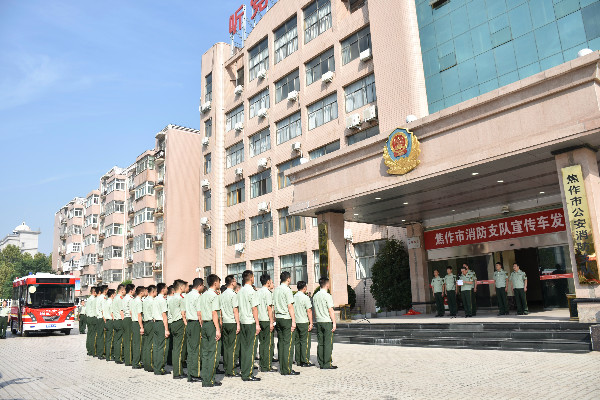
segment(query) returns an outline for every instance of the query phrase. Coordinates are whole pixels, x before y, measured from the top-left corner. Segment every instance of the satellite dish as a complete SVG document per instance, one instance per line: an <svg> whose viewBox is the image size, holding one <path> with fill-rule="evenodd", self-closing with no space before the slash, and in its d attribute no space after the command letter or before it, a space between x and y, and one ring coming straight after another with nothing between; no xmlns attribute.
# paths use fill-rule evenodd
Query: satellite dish
<svg viewBox="0 0 600 400"><path fill-rule="evenodd" d="M37 288L36 286L29 286L28 290L30 294L34 294L36 292Z"/></svg>

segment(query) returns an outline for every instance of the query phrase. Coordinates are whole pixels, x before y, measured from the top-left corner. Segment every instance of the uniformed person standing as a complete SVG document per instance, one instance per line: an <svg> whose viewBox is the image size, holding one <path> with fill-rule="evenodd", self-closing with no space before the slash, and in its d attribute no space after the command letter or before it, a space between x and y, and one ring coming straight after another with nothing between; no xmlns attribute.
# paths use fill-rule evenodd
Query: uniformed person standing
<svg viewBox="0 0 600 400"><path fill-rule="evenodd" d="M439 275L439 270L435 269L433 272L434 276L431 282L432 291L433 293L436 305L436 317L443 317L445 313L445 310L443 298L443 291L444 280Z"/></svg>
<svg viewBox="0 0 600 400"><path fill-rule="evenodd" d="M240 334L240 357L241 377L243 381L259 381L262 379L253 376L253 368L256 349L257 337L261 330L258 315L258 310L259 300L252 286L254 283L254 276L252 270L247 270L242 273L242 278L244 286L238 293L238 306L241 329Z"/></svg>
<svg viewBox="0 0 600 400"><path fill-rule="evenodd" d="M217 292L220 286L220 278L214 274L210 274L207 278L207 282L208 290L203 293L200 300L202 323L202 343L201 347L202 355L202 368L201 372L202 386L206 387L221 386L223 383L215 381L215 374L220 358L221 339L220 320L220 304Z"/></svg>
<svg viewBox="0 0 600 400"><path fill-rule="evenodd" d="M508 276L502 267L501 263L497 262L495 265L494 279L495 283L497 301L499 310L498 315L508 315L509 313L507 297L508 285Z"/></svg>
<svg viewBox="0 0 600 400"><path fill-rule="evenodd" d="M6 333L9 321L11 314L11 310L6 300L5 299L2 303L2 307L0 309L0 336L1 340L6 338Z"/></svg>
<svg viewBox="0 0 600 400"><path fill-rule="evenodd" d="M467 275L469 278L469 280L473 282L472 286L471 295L471 314L472 316L476 316L477 310L476 291L477 293L477 278L476 273L472 270L470 268L467 264L463 264L467 271Z"/></svg>
<svg viewBox="0 0 600 400"><path fill-rule="evenodd" d="M195 382L200 381L201 361L200 347L201 345L201 328L199 320L200 319L199 300L200 294L203 290L203 278L195 278L192 283L192 290L185 296L184 305L185 303L186 318L188 322L186 334L187 346L187 362L188 382Z"/></svg>
<svg viewBox="0 0 600 400"><path fill-rule="evenodd" d="M109 289L107 293L107 298L103 304L103 315L105 322L106 335L105 339L105 343L104 356L107 361L113 361L113 349L114 329L112 309L112 303L117 292L113 289Z"/></svg>
<svg viewBox="0 0 600 400"><path fill-rule="evenodd" d="M517 315L528 315L528 309L526 297L527 287L527 278L526 273L522 271L517 263L513 263L513 272L510 276L510 281L513 291L517 308Z"/></svg>
<svg viewBox="0 0 600 400"><path fill-rule="evenodd" d="M275 372L278 370L272 367L272 362L274 351L274 327L273 295L270 289L273 283L269 274L264 274L259 278L262 286L256 294L259 300L259 304L257 308L261 331L259 334L259 350L260 360L259 364L261 372Z"/></svg>
<svg viewBox="0 0 600 400"><path fill-rule="evenodd" d="M95 313L96 287L90 287L90 295L86 301L86 324L88 329L86 339L86 347L87 355L92 356L93 354L93 339L95 339L95 333L96 317Z"/></svg>
<svg viewBox="0 0 600 400"><path fill-rule="evenodd" d="M87 301L83 300L81 302L81 306L79 312L79 321L78 325L80 334L85 334L86 326L86 302Z"/></svg>
<svg viewBox="0 0 600 400"><path fill-rule="evenodd" d="M166 362L167 340L170 335L168 327L167 306L166 302L167 288L166 284L161 282L162 283L157 284L157 295L153 301L154 336L152 356L154 375L161 375L170 374L165 369Z"/></svg>
<svg viewBox="0 0 600 400"><path fill-rule="evenodd" d="M184 296L182 294L188 283L181 280L176 280L174 284L174 294L167 305L168 309L169 325L172 338L172 354L171 358L173 367L173 379L182 379L187 377L183 372L183 363L186 356L185 339L187 322L186 317L186 313L184 307Z"/></svg>
<svg viewBox="0 0 600 400"><path fill-rule="evenodd" d="M126 366L132 366L132 329L131 306L135 292L135 285L131 284L127 284L125 288L126 293L122 301L122 306L124 318L123 319L123 360Z"/></svg>
<svg viewBox="0 0 600 400"><path fill-rule="evenodd" d="M123 364L123 318L124 320L123 301L126 293L124 284L119 284L117 288L117 293L112 301L111 310L113 317L113 343L112 347L114 361L118 364Z"/></svg>
<svg viewBox="0 0 600 400"><path fill-rule="evenodd" d="M337 367L332 364L333 335L336 329L336 325L335 316L333 310L333 301L332 296L328 293L329 287L329 279L324 277L319 279L320 290L313 296L313 302L317 323L317 334L318 344L317 357L319 365L321 369L336 369Z"/></svg>
<svg viewBox="0 0 600 400"><path fill-rule="evenodd" d="M141 369L142 367L141 359L142 353L142 336L144 332L142 311L143 307L143 303L142 298L146 292L146 288L142 286L138 286L135 291L136 297L130 302L130 306L132 323L131 332L132 332L131 347L131 364L133 369Z"/></svg>
<svg viewBox="0 0 600 400"><path fill-rule="evenodd" d="M456 287L456 277L453 273L452 267L448 266L447 269L447 273L444 279L444 292L443 294L447 296L449 308L450 316L455 318L457 315L457 310Z"/></svg>
<svg viewBox="0 0 600 400"><path fill-rule="evenodd" d="M95 344L94 355L100 359L104 359L105 344L106 336L106 321L103 314L104 304L106 300L106 295L108 291L108 286L104 285L98 287L97 292L97 297L95 302L97 323L96 326L96 335Z"/></svg>
<svg viewBox="0 0 600 400"><path fill-rule="evenodd" d="M278 353L280 374L285 375L298 375L299 372L292 370L294 343L293 333L296 328L296 322L294 306L294 299L292 291L289 286L292 277L288 271L285 271L280 274L280 285L276 287L273 293L273 300L275 313L278 344Z"/></svg>
<svg viewBox="0 0 600 400"><path fill-rule="evenodd" d="M168 329L171 334L166 340L167 344L166 359L166 365L172 366L172 358L173 346L172 337L171 322L171 318L169 315L169 305L172 301L174 297L175 291L174 284L168 286L167 290L167 294L165 298L167 306L167 311Z"/></svg>
<svg viewBox="0 0 600 400"><path fill-rule="evenodd" d="M153 354L154 326L154 308L153 303L157 294L155 285L150 285L147 290L147 294L143 301L142 307L143 319L143 348L142 361L145 372L154 372L152 354Z"/></svg>
<svg viewBox="0 0 600 400"><path fill-rule="evenodd" d="M239 344L238 337L241 327L239 317L238 302L237 295L233 289L237 284L234 275L228 275L225 279L225 284L226 288L220 295L220 302L222 318L223 365L226 377L240 376L235 371L237 348Z"/></svg>
<svg viewBox="0 0 600 400"><path fill-rule="evenodd" d="M313 326L313 321L312 304L310 298L306 295L307 289L306 281L297 281L297 292L294 296L294 311L296 319L296 329L294 332L295 354L296 364L301 367L311 367L315 365L310 362L311 334Z"/></svg>
<svg viewBox="0 0 600 400"><path fill-rule="evenodd" d="M467 268L463 265L461 268L461 276L459 277L463 284L460 287L461 297L463 305L465 312L465 318L472 317L472 289L473 283L471 275L468 272Z"/></svg>

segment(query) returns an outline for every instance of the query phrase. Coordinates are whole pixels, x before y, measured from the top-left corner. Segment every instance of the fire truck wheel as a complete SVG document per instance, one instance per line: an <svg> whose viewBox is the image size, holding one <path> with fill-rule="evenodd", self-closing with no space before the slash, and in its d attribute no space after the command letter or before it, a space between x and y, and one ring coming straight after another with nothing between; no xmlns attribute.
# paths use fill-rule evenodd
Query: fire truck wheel
<svg viewBox="0 0 600 400"><path fill-rule="evenodd" d="M17 330L15 326L15 324L13 321L11 324L11 331L13 335L16 335L17 334Z"/></svg>
<svg viewBox="0 0 600 400"><path fill-rule="evenodd" d="M65 329L67 330L63 330L63 333L66 335L70 335L71 331L70 329Z"/></svg>
<svg viewBox="0 0 600 400"><path fill-rule="evenodd" d="M20 331L22 337L26 337L28 336L28 332L24 330L23 324L21 322Z"/></svg>

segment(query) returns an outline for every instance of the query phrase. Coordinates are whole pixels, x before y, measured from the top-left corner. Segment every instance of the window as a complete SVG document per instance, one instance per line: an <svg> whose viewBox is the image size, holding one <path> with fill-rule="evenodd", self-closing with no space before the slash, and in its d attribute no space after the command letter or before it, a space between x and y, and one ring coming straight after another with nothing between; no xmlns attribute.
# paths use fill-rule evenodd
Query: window
<svg viewBox="0 0 600 400"><path fill-rule="evenodd" d="M211 247L211 230L207 229L205 229L203 233L204 235L204 249L210 249Z"/></svg>
<svg viewBox="0 0 600 400"><path fill-rule="evenodd" d="M67 253L77 253L81 252L81 243L79 242L74 242L70 244L67 249ZM70 246L70 250L69 248Z"/></svg>
<svg viewBox="0 0 600 400"><path fill-rule="evenodd" d="M208 190L203 192L203 203L204 203L203 207L204 211L210 211L211 209L211 190Z"/></svg>
<svg viewBox="0 0 600 400"><path fill-rule="evenodd" d="M361 141L377 135L380 133L379 128L380 127L377 126L364 130L352 135L347 137L347 141L348 145L351 145Z"/></svg>
<svg viewBox="0 0 600 400"><path fill-rule="evenodd" d="M84 238L84 247L86 247L97 242L97 236L95 235L86 235Z"/></svg>
<svg viewBox="0 0 600 400"><path fill-rule="evenodd" d="M212 118L211 118L204 122L205 130L205 137L211 137L212 135Z"/></svg>
<svg viewBox="0 0 600 400"><path fill-rule="evenodd" d="M296 70L291 73L287 75L275 83L275 93L276 97L275 102L277 104L283 100L287 99L289 93L293 91L300 91L299 70Z"/></svg>
<svg viewBox="0 0 600 400"><path fill-rule="evenodd" d="M228 132L234 129L236 124L239 122L243 123L244 119L244 106L242 103L241 105L237 107L228 113L226 115L226 131Z"/></svg>
<svg viewBox="0 0 600 400"><path fill-rule="evenodd" d="M209 174L211 171L211 153L209 153L204 156L204 174Z"/></svg>
<svg viewBox="0 0 600 400"><path fill-rule="evenodd" d="M237 70L236 81L236 86L244 86L244 67L241 68Z"/></svg>
<svg viewBox="0 0 600 400"><path fill-rule="evenodd" d="M110 202L106 205L105 214L106 215L110 215L114 213L124 213L125 211L125 202L123 201L119 201L115 200Z"/></svg>
<svg viewBox="0 0 600 400"><path fill-rule="evenodd" d="M314 227L318 227L318 218L314 217L310 218L312 219L312 226Z"/></svg>
<svg viewBox="0 0 600 400"><path fill-rule="evenodd" d="M93 205L99 205L100 203L99 199L99 195L95 194L93 194L86 199L86 203L85 207L87 208Z"/></svg>
<svg viewBox="0 0 600 400"><path fill-rule="evenodd" d="M135 192L135 200L138 200L146 195L153 195L154 193L154 182L150 181L147 181L143 183L136 187Z"/></svg>
<svg viewBox="0 0 600 400"><path fill-rule="evenodd" d="M309 156L310 160L312 160L320 157L340 149L340 141L338 140L325 146L321 147L309 152Z"/></svg>
<svg viewBox="0 0 600 400"><path fill-rule="evenodd" d="M270 102L269 91L270 90L266 89L253 97L249 99L250 108L249 109L249 119L251 119L258 115L259 111L264 108L265 109L270 109Z"/></svg>
<svg viewBox="0 0 600 400"><path fill-rule="evenodd" d="M275 280L274 273L274 258L266 258L264 259L260 259L251 261L252 268L255 278L255 284L258 288L262 287L260 281L260 277L265 274L268 274L271 278L271 279Z"/></svg>
<svg viewBox="0 0 600 400"><path fill-rule="evenodd" d="M152 236L151 234L140 234L142 235L138 235L133 238L133 253L138 252L140 251L152 249L153 245L153 241Z"/></svg>
<svg viewBox="0 0 600 400"><path fill-rule="evenodd" d="M270 169L254 175L250 177L251 188L251 199L265 194L271 193L272 189L271 170Z"/></svg>
<svg viewBox="0 0 600 400"><path fill-rule="evenodd" d="M111 246L104 248L104 252L103 250L105 260L108 260L116 258L122 258L123 250L124 249L120 246Z"/></svg>
<svg viewBox="0 0 600 400"><path fill-rule="evenodd" d="M271 148L270 131L268 128L260 132L249 137L249 147L250 157L253 157L262 153L270 149Z"/></svg>
<svg viewBox="0 0 600 400"><path fill-rule="evenodd" d="M98 214L90 214L85 217L83 226L85 227L89 226L93 224L97 224L98 220Z"/></svg>
<svg viewBox="0 0 600 400"><path fill-rule="evenodd" d="M282 209L278 210L279 216L279 234L284 234L293 232L305 229L304 217L298 216L290 216L287 207Z"/></svg>
<svg viewBox="0 0 600 400"><path fill-rule="evenodd" d="M352 35L348 38L342 41L342 65L344 65L359 57L360 53L366 50L371 48L370 27L367 27Z"/></svg>
<svg viewBox="0 0 600 400"><path fill-rule="evenodd" d="M151 277L153 272L152 266L152 262L139 262L134 264L133 269L133 278L136 279L146 277Z"/></svg>
<svg viewBox="0 0 600 400"><path fill-rule="evenodd" d="M244 202L245 198L245 181L243 179L239 181L227 186L226 188L227 192L227 206L232 206Z"/></svg>
<svg viewBox="0 0 600 400"><path fill-rule="evenodd" d="M144 222L151 222L153 221L153 217L154 209L150 208L145 208L136 212L134 216L134 226L136 226Z"/></svg>
<svg viewBox="0 0 600 400"><path fill-rule="evenodd" d="M316 0L304 9L304 39L306 44L324 32L331 28L332 24L331 7L330 0Z"/></svg>
<svg viewBox="0 0 600 400"><path fill-rule="evenodd" d="M159 234L163 233L164 231L164 217L160 216L162 217L157 217L155 221L156 233Z"/></svg>
<svg viewBox="0 0 600 400"><path fill-rule="evenodd" d="M281 256L280 261L281 272L289 272L291 276L291 284L295 285L298 281L302 280L306 282L308 280L307 275L307 256L306 252L302 252L304 253L299 253Z"/></svg>
<svg viewBox="0 0 600 400"><path fill-rule="evenodd" d="M313 250L313 256L314 272L315 282L317 282L318 283L321 276L320 267L320 255L319 250Z"/></svg>
<svg viewBox="0 0 600 400"><path fill-rule="evenodd" d="M164 183L165 173L165 164L161 164L157 169L157 177L158 183Z"/></svg>
<svg viewBox="0 0 600 400"><path fill-rule="evenodd" d="M285 176L284 171L296 166L300 165L300 159L302 158L298 157L282 164L278 165L278 177L277 175L278 183L278 188L281 189L286 187L290 185L290 181L288 177Z"/></svg>
<svg viewBox="0 0 600 400"><path fill-rule="evenodd" d="M239 164L244 161L244 145L242 140L226 149L226 169Z"/></svg>
<svg viewBox="0 0 600 400"><path fill-rule="evenodd" d="M239 284L243 284L242 275L243 273L246 269L246 263L244 262L240 262L238 263L228 264L226 265L227 269L227 274L230 275L234 275L236 280ZM255 281L256 283L256 278Z"/></svg>
<svg viewBox="0 0 600 400"><path fill-rule="evenodd" d="M211 73L206 76L205 81L205 102L208 102L212 100L212 73Z"/></svg>
<svg viewBox="0 0 600 400"><path fill-rule="evenodd" d="M354 11L361 7L365 4L365 0L349 0L350 12Z"/></svg>
<svg viewBox="0 0 600 400"><path fill-rule="evenodd" d="M311 130L333 120L337 119L338 115L337 98L337 94L335 93L309 106L308 107L308 121L309 125L307 129Z"/></svg>
<svg viewBox="0 0 600 400"><path fill-rule="evenodd" d="M251 218L251 240L257 240L274 236L273 235L273 224L271 212L266 214L259 215Z"/></svg>
<svg viewBox="0 0 600 400"><path fill-rule="evenodd" d="M109 224L105 229L105 237L107 238L111 236L122 236L123 232L123 225L121 224Z"/></svg>
<svg viewBox="0 0 600 400"><path fill-rule="evenodd" d="M74 217L82 217L83 215L83 209L81 208L77 208L75 209L74 210Z"/></svg>
<svg viewBox="0 0 600 400"><path fill-rule="evenodd" d="M372 267L375 262L378 253L385 243L385 240L379 240L370 242L358 243L354 245L356 269L356 279L371 278L372 276Z"/></svg>
<svg viewBox="0 0 600 400"><path fill-rule="evenodd" d="M164 207L164 191L160 190L158 192L157 190L156 201L157 207Z"/></svg>
<svg viewBox="0 0 600 400"><path fill-rule="evenodd" d="M80 225L72 225L72 234L75 235L80 235L82 232L82 226Z"/></svg>
<svg viewBox="0 0 600 400"><path fill-rule="evenodd" d="M126 189L125 179L116 179L115 186L115 190L121 191L125 191Z"/></svg>
<svg viewBox="0 0 600 400"><path fill-rule="evenodd" d="M306 65L306 85L308 86L317 81L321 79L322 75L329 71L334 72L335 70L335 65L334 50L333 48L323 53L310 61Z"/></svg>
<svg viewBox="0 0 600 400"><path fill-rule="evenodd" d="M159 139L157 142L157 150L162 150L164 151L166 147L166 142L164 138L163 139Z"/></svg>
<svg viewBox="0 0 600 400"><path fill-rule="evenodd" d="M375 79L374 74L372 74L350 85L345 88L345 104L347 114L369 103L376 101Z"/></svg>
<svg viewBox="0 0 600 400"><path fill-rule="evenodd" d="M258 75L261 70L267 71L269 67L268 38L266 38L249 50L249 81L253 81Z"/></svg>
<svg viewBox="0 0 600 400"><path fill-rule="evenodd" d="M276 123L277 144L281 144L301 135L301 116L300 111Z"/></svg>
<svg viewBox="0 0 600 400"><path fill-rule="evenodd" d="M211 267L209 266L207 266L203 268L204 277L205 281L207 278L211 273Z"/></svg>
<svg viewBox="0 0 600 400"><path fill-rule="evenodd" d="M240 221L235 222L226 225L227 233L227 245L232 245L245 242L245 219Z"/></svg>
<svg viewBox="0 0 600 400"><path fill-rule="evenodd" d="M274 53L275 59L274 63L276 64L287 57L298 49L297 24L296 15L292 18L274 32Z"/></svg>
<svg viewBox="0 0 600 400"><path fill-rule="evenodd" d="M136 171L135 175L139 174L147 169L154 169L154 157L150 155L147 155L136 163Z"/></svg>

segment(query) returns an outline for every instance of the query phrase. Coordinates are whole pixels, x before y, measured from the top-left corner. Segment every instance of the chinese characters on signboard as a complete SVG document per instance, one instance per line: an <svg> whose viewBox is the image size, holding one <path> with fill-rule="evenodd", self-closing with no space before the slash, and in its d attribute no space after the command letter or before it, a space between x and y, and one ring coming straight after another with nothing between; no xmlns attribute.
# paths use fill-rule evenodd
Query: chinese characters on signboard
<svg viewBox="0 0 600 400"><path fill-rule="evenodd" d="M578 276L580 284L600 283L600 280L596 258L596 254L594 246L593 235L582 172L580 164L562 168L562 173L564 192L567 207L568 219L572 237Z"/></svg>
<svg viewBox="0 0 600 400"><path fill-rule="evenodd" d="M428 250L494 241L550 233L566 231L563 209L553 209L534 213L458 226L424 232L425 248Z"/></svg>

